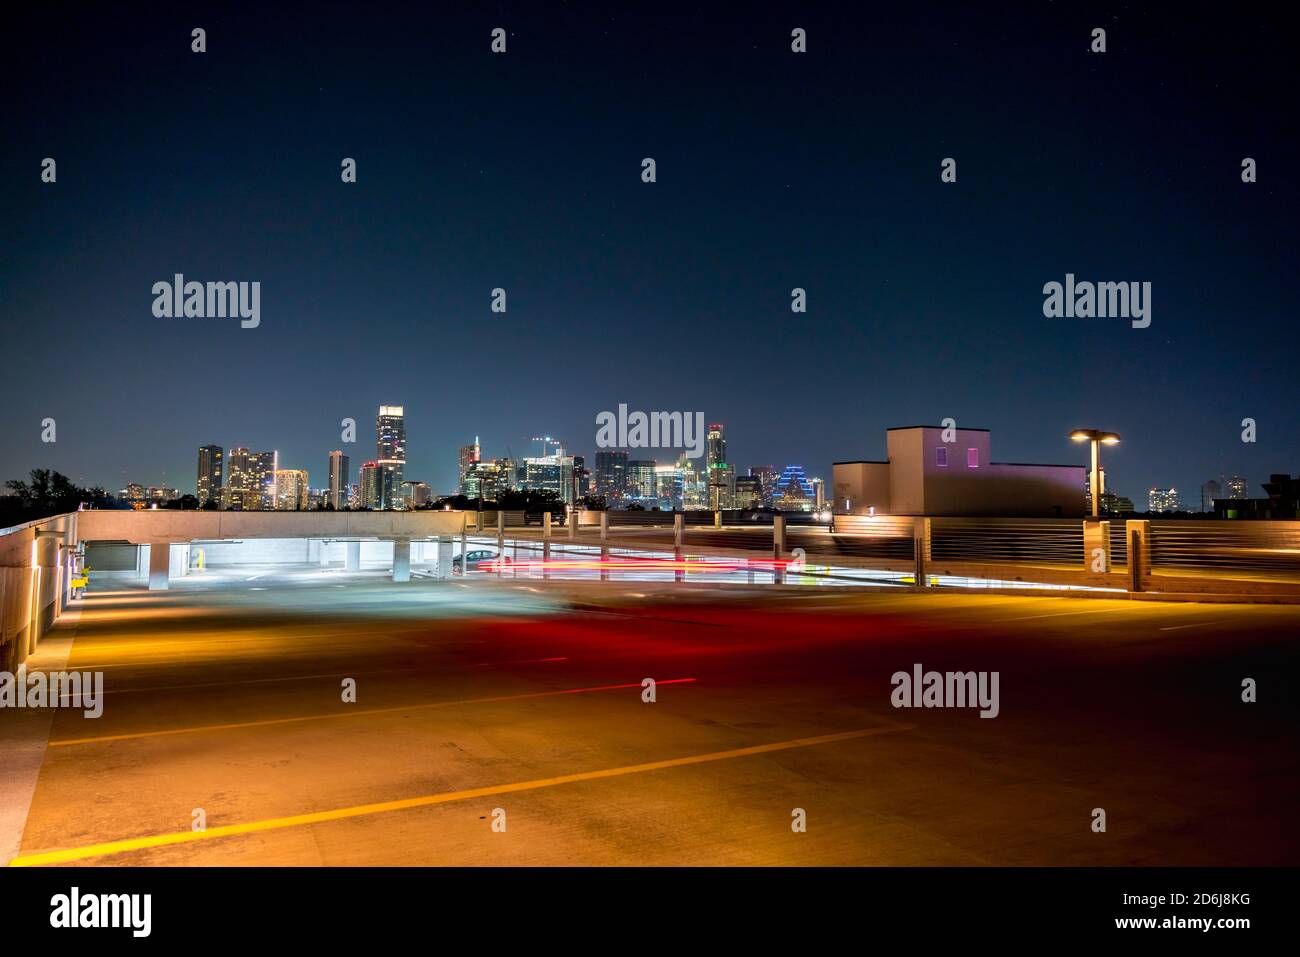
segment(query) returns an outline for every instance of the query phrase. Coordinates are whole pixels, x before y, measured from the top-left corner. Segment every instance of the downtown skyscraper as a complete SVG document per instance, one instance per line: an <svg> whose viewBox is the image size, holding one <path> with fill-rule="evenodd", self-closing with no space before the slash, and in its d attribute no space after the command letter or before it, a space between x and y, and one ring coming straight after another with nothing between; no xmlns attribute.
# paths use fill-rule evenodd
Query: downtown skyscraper
<svg viewBox="0 0 1300 957"><path fill-rule="evenodd" d="M471 472L481 461L481 449L477 435L473 444L460 447L459 451L458 468L458 488L463 495L467 486L467 480Z"/></svg>
<svg viewBox="0 0 1300 957"><path fill-rule="evenodd" d="M378 509L403 508L404 504L402 494L406 456L406 435L404 419L404 408L400 406L380 406L376 422L377 440L376 464L379 470L378 481Z"/></svg>
<svg viewBox="0 0 1300 957"><path fill-rule="evenodd" d="M707 438L707 469L710 507L717 510L734 508L735 488L735 468L727 463L726 449L725 427L721 422L708 425Z"/></svg>
<svg viewBox="0 0 1300 957"><path fill-rule="evenodd" d="M222 446L206 445L199 448L196 488L197 497L201 508L208 506L209 502L213 503L213 507L219 507L221 503L223 480L223 464L224 454Z"/></svg>
<svg viewBox="0 0 1300 957"><path fill-rule="evenodd" d="M349 466L350 458L340 450L329 452L328 485L327 501L333 509L338 510L350 504L348 500Z"/></svg>

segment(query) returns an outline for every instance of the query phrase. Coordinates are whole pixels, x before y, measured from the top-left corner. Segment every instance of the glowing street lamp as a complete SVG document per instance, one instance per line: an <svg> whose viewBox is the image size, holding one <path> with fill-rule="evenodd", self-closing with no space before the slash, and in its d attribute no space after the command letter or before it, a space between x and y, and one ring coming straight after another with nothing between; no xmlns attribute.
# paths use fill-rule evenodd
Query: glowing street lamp
<svg viewBox="0 0 1300 957"><path fill-rule="evenodd" d="M1099 514L1099 503L1102 491L1099 452L1099 445L1104 444L1112 445L1120 443L1121 438L1118 433L1092 429L1076 429L1070 433L1070 438L1075 441L1091 441L1091 468L1089 482L1091 497L1091 514L1095 519Z"/></svg>

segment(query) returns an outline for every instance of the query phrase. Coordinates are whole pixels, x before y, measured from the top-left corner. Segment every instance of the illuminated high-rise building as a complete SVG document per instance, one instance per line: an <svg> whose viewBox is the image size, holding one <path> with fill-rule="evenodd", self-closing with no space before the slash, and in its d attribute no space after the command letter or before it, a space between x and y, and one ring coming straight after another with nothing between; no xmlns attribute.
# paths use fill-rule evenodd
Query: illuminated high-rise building
<svg viewBox="0 0 1300 957"><path fill-rule="evenodd" d="M658 498L658 486L655 460L629 460L627 464L626 487L626 496L631 499L644 500Z"/></svg>
<svg viewBox="0 0 1300 957"><path fill-rule="evenodd" d="M210 501L215 506L220 506L223 482L223 463L224 455L222 447L214 445L206 445L198 449L198 465L196 489L200 507L207 507Z"/></svg>
<svg viewBox="0 0 1300 957"><path fill-rule="evenodd" d="M273 511L277 506L276 474L278 470L278 453L274 451L251 453L250 460L258 483L257 508Z"/></svg>
<svg viewBox="0 0 1300 957"><path fill-rule="evenodd" d="M615 501L622 498L626 491L628 456L626 451L616 450L596 451L595 459L594 494L606 496L607 501Z"/></svg>
<svg viewBox="0 0 1300 957"><path fill-rule="evenodd" d="M725 426L720 422L708 425L707 436L707 461L710 507L715 510L734 509L735 489L735 469L727 463L726 452Z"/></svg>
<svg viewBox="0 0 1300 957"><path fill-rule="evenodd" d="M406 456L406 433L404 419L404 408L400 406L380 406L376 422L377 438L377 448L376 463L379 469L379 504L378 509L403 508L402 489Z"/></svg>
<svg viewBox="0 0 1300 957"><path fill-rule="evenodd" d="M1151 488L1148 494L1148 511L1152 513L1163 513L1176 512L1180 510L1179 496L1176 488Z"/></svg>
<svg viewBox="0 0 1300 957"><path fill-rule="evenodd" d="M250 488L256 490L257 482L251 477L249 459L250 453L248 449L243 447L234 447L229 450L227 466L227 477L222 491L221 508L229 510L251 510L257 505L248 503L247 496Z"/></svg>
<svg viewBox="0 0 1300 957"><path fill-rule="evenodd" d="M277 464L277 452L252 452L243 446L229 449L227 478L222 495L222 507L231 510L247 511L275 508L275 475Z"/></svg>
<svg viewBox="0 0 1300 957"><path fill-rule="evenodd" d="M1249 484L1246 479L1238 475L1233 475L1226 480L1227 498L1235 500L1247 499L1249 496Z"/></svg>
<svg viewBox="0 0 1300 957"><path fill-rule="evenodd" d="M361 466L357 491L359 502L359 507L365 509L378 509L382 507L381 500L381 470L379 464L374 461L368 461Z"/></svg>
<svg viewBox="0 0 1300 957"><path fill-rule="evenodd" d="M501 494L514 488L516 481L516 462L508 457L489 461L479 461L470 468L461 486L461 493L474 500L481 496L485 502L498 501ZM535 473L534 477L540 481L543 477ZM538 488L546 486L544 481Z"/></svg>
<svg viewBox="0 0 1300 957"><path fill-rule="evenodd" d="M462 494L467 494L465 488L467 476L471 469L481 461L481 452L478 435L473 444L460 447L458 465L459 487Z"/></svg>
<svg viewBox="0 0 1300 957"><path fill-rule="evenodd" d="M350 460L348 456L340 451L330 451L329 456L329 479L327 501L334 510L345 508L348 504L347 495Z"/></svg>
<svg viewBox="0 0 1300 957"><path fill-rule="evenodd" d="M725 430L725 426L721 422L708 425L707 436L707 458L706 463L709 468L727 464Z"/></svg>
<svg viewBox="0 0 1300 957"><path fill-rule="evenodd" d="M282 470L276 469L275 476L276 502L275 506L277 510L292 511L304 510L309 506L308 473L304 470Z"/></svg>
<svg viewBox="0 0 1300 957"><path fill-rule="evenodd" d="M776 497L776 486L780 476L780 471L772 465L759 465L749 467L749 475L758 479L761 487L761 506L766 507L772 507Z"/></svg>

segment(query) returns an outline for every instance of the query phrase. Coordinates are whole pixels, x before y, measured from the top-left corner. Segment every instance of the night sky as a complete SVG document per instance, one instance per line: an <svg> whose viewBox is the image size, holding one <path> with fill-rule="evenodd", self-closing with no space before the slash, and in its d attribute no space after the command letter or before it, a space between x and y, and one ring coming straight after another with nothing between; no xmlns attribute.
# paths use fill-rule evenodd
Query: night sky
<svg viewBox="0 0 1300 957"><path fill-rule="evenodd" d="M199 444L278 449L281 468L305 468L319 487L345 415L359 421L352 468L374 456L373 420L380 403L406 406L409 478L452 489L459 446L481 435L485 456L536 454L528 437L548 432L590 457L600 410L696 411L725 424L734 465L798 463L828 479L832 460L884 457L885 428L941 421L991 429L995 461L1085 463L1087 450L1066 438L1079 425L1121 431L1125 443L1106 452L1108 486L1143 507L1148 486L1175 484L1194 508L1202 480L1237 471L1257 486L1271 472L1300 472L1300 409L1296 401L1297 143L1293 38L1276 15L1250 5L1244 18L1221 5L1029 4L992 11L920 4L836 14L833 5L641 5L612 15L596 5L421 5L318 4L287 14L262 4L28 5L6 12L0 181L1 480L44 466L115 491L129 481L193 489ZM180 272L189 279L261 281L261 327L243 330L235 319L155 319L151 286ZM1152 282L1152 323L1043 317L1043 285L1070 272L1083 280ZM790 52L791 28L807 29L809 53ZM489 52L494 26L508 29L508 53ZM958 182L940 183L940 159L957 159ZM490 290L507 289L508 313L490 312ZM1107 29L1107 53L1089 53L1093 27ZM358 160L358 183L340 182L342 158ZM1241 419L1258 420L1258 444L1241 442ZM808 313L790 312L794 286L808 290ZM641 158L656 158L658 182L641 183ZM189 51L194 26L206 28L208 53ZM57 159L57 184L39 181L45 156ZM1240 181L1245 156L1258 160L1258 183ZM57 443L41 443L43 418L57 420Z"/></svg>

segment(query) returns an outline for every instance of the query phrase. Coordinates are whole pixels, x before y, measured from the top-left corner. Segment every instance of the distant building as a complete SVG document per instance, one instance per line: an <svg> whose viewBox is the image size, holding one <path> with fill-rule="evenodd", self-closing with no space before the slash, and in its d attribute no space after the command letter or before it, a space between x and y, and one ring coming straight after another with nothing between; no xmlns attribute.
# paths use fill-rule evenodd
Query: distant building
<svg viewBox="0 0 1300 957"><path fill-rule="evenodd" d="M622 498L626 491L627 484L628 452L620 450L596 451L595 458L594 489L595 494L605 496L608 502L614 502Z"/></svg>
<svg viewBox="0 0 1300 957"><path fill-rule="evenodd" d="M329 452L329 479L326 500L333 509L338 510L348 506L347 495L349 477L350 457L337 450Z"/></svg>
<svg viewBox="0 0 1300 957"><path fill-rule="evenodd" d="M635 500L653 499L658 497L658 485L655 460L629 460L627 464L626 489L626 497Z"/></svg>
<svg viewBox="0 0 1300 957"><path fill-rule="evenodd" d="M1224 519L1257 519L1290 520L1300 519L1300 477L1294 478L1285 473L1275 473L1263 486L1269 498L1259 499L1231 498L1216 499L1214 505L1216 517Z"/></svg>
<svg viewBox="0 0 1300 957"><path fill-rule="evenodd" d="M417 508L430 504L433 499L432 489L428 484L420 481L408 481L403 482L403 500L406 508Z"/></svg>
<svg viewBox="0 0 1300 957"><path fill-rule="evenodd" d="M1214 500L1224 497L1220 483L1215 480L1209 480L1201 485L1201 512L1214 512Z"/></svg>
<svg viewBox="0 0 1300 957"><path fill-rule="evenodd" d="M983 429L955 429L953 442L943 442L944 429L938 425L888 429L886 461L841 461L833 464L834 510L836 514L866 515L877 514L930 516L1081 517L1084 513L1083 481L1086 468L1081 465L1045 465L992 462L990 433Z"/></svg>
<svg viewBox="0 0 1300 957"><path fill-rule="evenodd" d="M462 446L459 451L458 468L458 484L461 494L466 494L466 480L470 470L481 461L481 453L478 436L472 445Z"/></svg>
<svg viewBox="0 0 1300 957"><path fill-rule="evenodd" d="M222 507L231 510L248 511L262 509L272 509L276 507L276 490L277 452L251 452L248 448L236 447L229 450L227 481L223 489Z"/></svg>
<svg viewBox="0 0 1300 957"><path fill-rule="evenodd" d="M1238 475L1234 475L1226 479L1227 499L1245 499L1249 497L1249 484L1246 479Z"/></svg>
<svg viewBox="0 0 1300 957"><path fill-rule="evenodd" d="M787 466L778 479L775 494L774 506L783 511L811 511L815 501L814 489L806 477L802 466L793 464Z"/></svg>
<svg viewBox="0 0 1300 957"><path fill-rule="evenodd" d="M368 461L363 464L360 471L358 492L361 509L382 509L381 476L381 471L378 461Z"/></svg>
<svg viewBox="0 0 1300 957"><path fill-rule="evenodd" d="M1177 512L1181 510L1179 500L1179 496L1176 488L1152 488L1148 492L1148 512L1156 514Z"/></svg>
<svg viewBox="0 0 1300 957"><path fill-rule="evenodd" d="M380 406L376 422L377 446L376 464L379 471L379 505L374 507L382 509L393 509L403 507L401 494L406 456L406 434L404 418L404 406Z"/></svg>
<svg viewBox="0 0 1300 957"><path fill-rule="evenodd" d="M552 491L563 500L564 486L564 472L560 457L554 455L524 458L519 468L519 489L526 491Z"/></svg>
<svg viewBox="0 0 1300 957"><path fill-rule="evenodd" d="M1099 513L1103 516L1117 516L1135 513L1135 508L1131 498L1121 496L1109 491L1101 493Z"/></svg>
<svg viewBox="0 0 1300 957"><path fill-rule="evenodd" d="M272 451L264 451L251 454L252 465L259 484L258 507L267 510L276 509L277 503L276 474L278 470L278 452Z"/></svg>
<svg viewBox="0 0 1300 957"><path fill-rule="evenodd" d="M514 462L508 458L489 461L480 461L472 465L461 482L460 493L472 499L477 499L481 496L484 501L498 501L501 494L512 489L514 482Z"/></svg>
<svg viewBox="0 0 1300 957"><path fill-rule="evenodd" d="M223 479L223 464L224 454L221 446L213 445L205 445L198 449L198 461L196 493L201 508L211 503L215 506L219 506L221 502Z"/></svg>
<svg viewBox="0 0 1300 957"><path fill-rule="evenodd" d="M776 496L776 486L780 476L780 472L775 466L769 465L749 466L749 475L758 479L760 483L762 499L761 504L765 507L773 506Z"/></svg>
<svg viewBox="0 0 1300 957"><path fill-rule="evenodd" d="M276 509L284 511L295 511L307 509L309 505L308 474L305 470L284 469L275 471Z"/></svg>
<svg viewBox="0 0 1300 957"><path fill-rule="evenodd" d="M756 475L736 476L735 483L735 509L756 509L762 507L763 501L763 492L761 480Z"/></svg>
<svg viewBox="0 0 1300 957"><path fill-rule="evenodd" d="M825 484L823 479L819 477L814 477L810 480L813 489L814 505L815 509L820 510L825 506Z"/></svg>
<svg viewBox="0 0 1300 957"><path fill-rule="evenodd" d="M706 461L709 490L709 506L714 510L727 510L735 507L735 468L727 462L725 427L721 422L708 425L706 440Z"/></svg>

